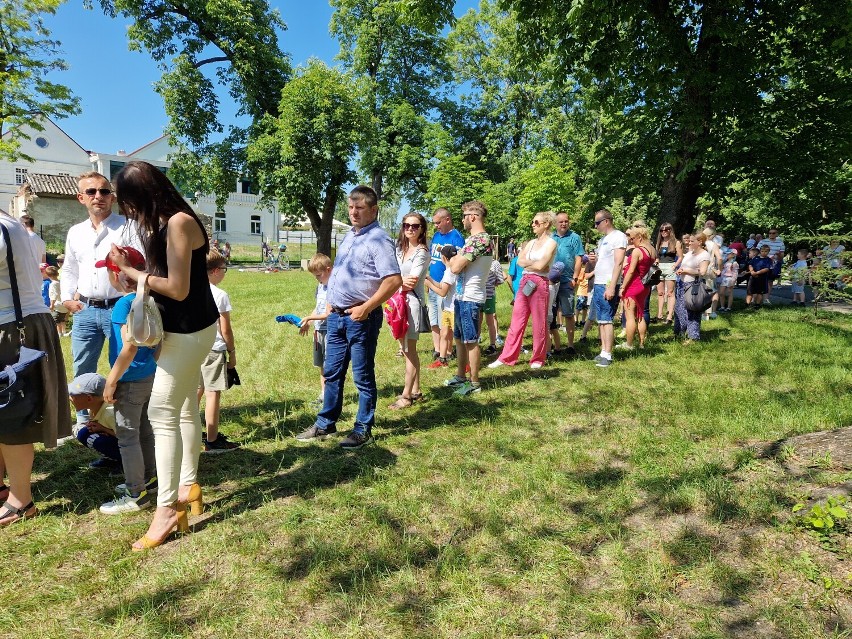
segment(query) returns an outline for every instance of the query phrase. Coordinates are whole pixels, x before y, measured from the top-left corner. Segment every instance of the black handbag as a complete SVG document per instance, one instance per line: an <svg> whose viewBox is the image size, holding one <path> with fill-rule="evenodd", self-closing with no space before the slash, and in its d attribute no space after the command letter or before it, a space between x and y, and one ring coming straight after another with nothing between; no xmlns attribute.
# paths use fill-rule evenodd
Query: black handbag
<svg viewBox="0 0 852 639"><path fill-rule="evenodd" d="M31 424L42 420L41 409L42 402L33 379L37 373L36 364L46 356L45 352L24 346L25 330L16 276L11 240L7 229L0 223L0 228L7 246L7 259L15 316L15 322L18 329L20 346L17 361L0 369L0 430L9 433L20 431Z"/></svg>
<svg viewBox="0 0 852 639"><path fill-rule="evenodd" d="M662 273L660 268L656 264L652 264L649 270L642 279L643 285L647 286L652 287L656 285L661 281L661 277Z"/></svg>
<svg viewBox="0 0 852 639"><path fill-rule="evenodd" d="M692 282L685 284L684 293L684 302L687 310L694 313L701 313L711 306L713 291L707 287L703 278L696 276Z"/></svg>

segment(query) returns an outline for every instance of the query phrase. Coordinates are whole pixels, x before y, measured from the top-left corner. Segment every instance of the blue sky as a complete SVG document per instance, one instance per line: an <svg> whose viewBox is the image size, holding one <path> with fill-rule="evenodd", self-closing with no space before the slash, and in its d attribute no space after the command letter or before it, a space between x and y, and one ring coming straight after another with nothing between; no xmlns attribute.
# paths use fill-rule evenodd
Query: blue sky
<svg viewBox="0 0 852 639"><path fill-rule="evenodd" d="M52 76L53 80L69 86L81 101L82 111L80 115L56 121L58 125L86 149L104 153L115 153L119 150L130 152L159 137L167 122L161 99L154 91L152 85L160 76L160 71L147 52L131 52L127 48L126 30L130 23L124 18L108 18L99 9L85 10L81 0L70 0L45 21L54 39L58 40L70 70ZM294 2L271 0L271 6L278 9L288 28L280 37L281 48L291 54L294 67L314 56L332 64L339 50L338 44L329 34L328 26L332 13L331 6L320 0L305 0ZM458 0L456 8L457 15L478 4L475 0Z"/></svg>

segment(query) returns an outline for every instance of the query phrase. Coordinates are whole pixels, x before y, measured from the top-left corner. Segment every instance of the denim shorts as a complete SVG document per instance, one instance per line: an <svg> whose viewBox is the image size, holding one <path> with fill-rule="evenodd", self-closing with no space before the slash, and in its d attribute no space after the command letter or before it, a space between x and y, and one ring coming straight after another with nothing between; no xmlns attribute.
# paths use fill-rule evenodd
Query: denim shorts
<svg viewBox="0 0 852 639"><path fill-rule="evenodd" d="M478 343L480 336L480 315L484 304L455 300L454 305L455 312L454 323L454 338L466 344L471 343Z"/></svg>
<svg viewBox="0 0 852 639"><path fill-rule="evenodd" d="M594 308L596 316L596 322L599 324L611 324L616 313L619 301L619 297L616 293L611 300L606 300L604 296L606 285L599 285L595 284L592 300L592 305Z"/></svg>
<svg viewBox="0 0 852 639"><path fill-rule="evenodd" d="M575 296L574 295L575 289L566 283L561 283L556 298L556 306L561 313L563 317L568 317L574 315Z"/></svg>

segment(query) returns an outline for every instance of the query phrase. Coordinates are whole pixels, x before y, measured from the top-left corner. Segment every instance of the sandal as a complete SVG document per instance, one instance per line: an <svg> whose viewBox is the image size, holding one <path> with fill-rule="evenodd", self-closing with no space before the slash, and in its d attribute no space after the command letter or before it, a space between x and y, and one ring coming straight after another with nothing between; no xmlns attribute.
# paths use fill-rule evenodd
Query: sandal
<svg viewBox="0 0 852 639"><path fill-rule="evenodd" d="M2 506L3 511L0 511L0 527L9 525L18 521L31 518L36 516L38 512L32 501L27 504L19 508L13 507L6 501Z"/></svg>
<svg viewBox="0 0 852 639"><path fill-rule="evenodd" d="M410 397L411 402L414 403L424 401L426 401L422 392L419 393L413 394Z"/></svg>
<svg viewBox="0 0 852 639"><path fill-rule="evenodd" d="M399 396L396 401L387 407L391 410L399 410L409 408L413 405L413 398L404 396Z"/></svg>

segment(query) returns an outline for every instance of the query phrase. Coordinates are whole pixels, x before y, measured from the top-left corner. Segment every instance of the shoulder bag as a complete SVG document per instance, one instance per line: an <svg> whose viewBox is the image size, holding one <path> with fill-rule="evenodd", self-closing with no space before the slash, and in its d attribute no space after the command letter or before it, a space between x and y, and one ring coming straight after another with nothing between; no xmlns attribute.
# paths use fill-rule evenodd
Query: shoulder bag
<svg viewBox="0 0 852 639"><path fill-rule="evenodd" d="M694 313L701 313L711 306L713 291L706 286L704 279L700 276L695 276L693 282L685 283L684 292L684 302L687 310Z"/></svg>
<svg viewBox="0 0 852 639"><path fill-rule="evenodd" d="M7 229L0 223L0 228L7 246L7 258L15 316L15 321L19 334L20 347L17 361L0 369L0 428L7 433L17 432L42 419L40 409L42 402L33 379L37 374L36 363L46 356L45 352L24 346L25 336L25 329L14 263L11 239Z"/></svg>
<svg viewBox="0 0 852 639"><path fill-rule="evenodd" d="M152 297L146 291L147 274L138 279L136 296L131 305L127 320L129 342L135 346L152 347L160 343L164 334L161 314Z"/></svg>

